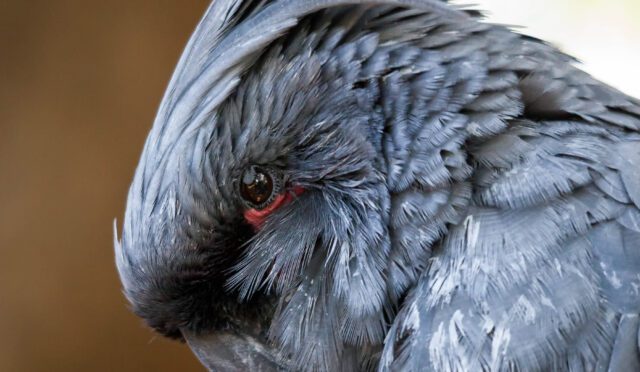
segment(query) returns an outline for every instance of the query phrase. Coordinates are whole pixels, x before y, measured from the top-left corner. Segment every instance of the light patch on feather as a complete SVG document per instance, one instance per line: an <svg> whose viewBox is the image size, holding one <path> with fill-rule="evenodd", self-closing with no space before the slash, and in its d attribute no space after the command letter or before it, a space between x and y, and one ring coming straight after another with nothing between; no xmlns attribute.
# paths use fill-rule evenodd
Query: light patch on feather
<svg viewBox="0 0 640 372"><path fill-rule="evenodd" d="M540 295L540 303L543 305L555 310L555 307L552 302L550 298L546 296L542 295Z"/></svg>
<svg viewBox="0 0 640 372"><path fill-rule="evenodd" d="M489 334L494 331L495 327L495 324L492 318L486 317L482 325L482 330L487 334Z"/></svg>
<svg viewBox="0 0 640 372"><path fill-rule="evenodd" d="M608 278L612 285L615 289L619 289L622 287L622 283L620 279L618 278L617 273L615 270L611 272L611 275L607 275Z"/></svg>
<svg viewBox="0 0 640 372"><path fill-rule="evenodd" d="M446 341L446 337L444 329L444 324L445 323L441 322L436 330L431 336L428 347L430 356L432 360L438 360L440 354L445 348Z"/></svg>
<svg viewBox="0 0 640 372"><path fill-rule="evenodd" d="M618 278L617 273L615 270L608 270L608 266L605 262L600 262L600 266L605 276L610 284L616 289L620 289L623 285L620 279Z"/></svg>
<svg viewBox="0 0 640 372"><path fill-rule="evenodd" d="M473 215L469 215L465 218L464 223L466 234L467 245L471 250L475 249L478 241L480 230L480 222L474 219Z"/></svg>
<svg viewBox="0 0 640 372"><path fill-rule="evenodd" d="M448 327L445 328L445 322L440 323L437 330L433 333L429 344L428 349L431 360L433 360L437 370L470 370L470 362L463 346L460 342L464 337L461 332L464 328L462 323L464 316L460 310L456 310L452 315L448 323ZM456 355L453 359L451 354Z"/></svg>
<svg viewBox="0 0 640 372"><path fill-rule="evenodd" d="M537 312L535 308L531 302L523 295L519 297L519 298L516 304L516 311L522 315L522 318L525 322L530 324L534 322L536 318Z"/></svg>
<svg viewBox="0 0 640 372"><path fill-rule="evenodd" d="M555 257L554 262L556 270L561 277L563 274L562 269L562 265L558 259L556 258Z"/></svg>
<svg viewBox="0 0 640 372"><path fill-rule="evenodd" d="M466 131L470 134L475 136L479 136L482 134L481 127L476 121L472 122L466 127Z"/></svg>
<svg viewBox="0 0 640 372"><path fill-rule="evenodd" d="M464 339L462 332L464 328L463 322L464 316L460 310L456 310L453 314L449 323L449 339L450 343L454 350L458 351L456 354L459 359L459 364L458 366L460 370L470 370L470 364L468 358L467 353L465 353L463 345L460 344L460 341Z"/></svg>
<svg viewBox="0 0 640 372"><path fill-rule="evenodd" d="M405 330L411 329L414 330L419 330L420 326L420 315L418 311L417 305L414 301L410 307L409 309L409 313L406 318L405 323Z"/></svg>
<svg viewBox="0 0 640 372"><path fill-rule="evenodd" d="M500 365L503 359L503 356L506 355L508 346L509 346L511 339L511 334L509 329L502 326L497 328L492 341L491 350L491 370L501 370Z"/></svg>
<svg viewBox="0 0 640 372"><path fill-rule="evenodd" d="M633 281L630 282L630 283L633 289L633 291L636 296L640 295L640 284Z"/></svg>

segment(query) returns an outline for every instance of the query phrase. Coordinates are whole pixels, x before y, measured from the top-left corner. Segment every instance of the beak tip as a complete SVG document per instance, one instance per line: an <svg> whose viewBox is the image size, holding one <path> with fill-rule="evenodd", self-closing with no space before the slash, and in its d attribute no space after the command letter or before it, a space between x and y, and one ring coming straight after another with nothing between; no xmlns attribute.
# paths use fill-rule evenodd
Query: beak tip
<svg viewBox="0 0 640 372"><path fill-rule="evenodd" d="M201 335L197 335L188 331L183 331L183 334L190 348L204 366L211 371L283 371L290 370L285 365L285 361L269 346L253 337L224 332Z"/></svg>

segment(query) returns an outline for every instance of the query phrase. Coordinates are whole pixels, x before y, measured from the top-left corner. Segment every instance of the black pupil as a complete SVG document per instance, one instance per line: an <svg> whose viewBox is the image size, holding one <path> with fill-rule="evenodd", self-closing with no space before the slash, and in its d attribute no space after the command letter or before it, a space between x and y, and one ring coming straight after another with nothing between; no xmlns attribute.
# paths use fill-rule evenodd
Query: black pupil
<svg viewBox="0 0 640 372"><path fill-rule="evenodd" d="M268 201L271 196L273 189L273 182L268 173L261 169L256 167L249 168L251 169L246 170L242 177L241 184L241 195L245 200L254 205L258 206Z"/></svg>

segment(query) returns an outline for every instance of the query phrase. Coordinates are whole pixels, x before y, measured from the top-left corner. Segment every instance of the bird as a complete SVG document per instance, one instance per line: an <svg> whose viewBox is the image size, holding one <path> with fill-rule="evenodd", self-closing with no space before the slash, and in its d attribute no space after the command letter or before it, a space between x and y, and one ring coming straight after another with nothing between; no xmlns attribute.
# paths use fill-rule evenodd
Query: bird
<svg viewBox="0 0 640 372"><path fill-rule="evenodd" d="M161 335L186 342L208 370L227 371L640 371L640 102L580 70L579 62L550 43L486 21L480 11L439 0L216 0L211 3L184 50L161 103L130 186L121 234L114 237L116 265L130 309Z"/></svg>

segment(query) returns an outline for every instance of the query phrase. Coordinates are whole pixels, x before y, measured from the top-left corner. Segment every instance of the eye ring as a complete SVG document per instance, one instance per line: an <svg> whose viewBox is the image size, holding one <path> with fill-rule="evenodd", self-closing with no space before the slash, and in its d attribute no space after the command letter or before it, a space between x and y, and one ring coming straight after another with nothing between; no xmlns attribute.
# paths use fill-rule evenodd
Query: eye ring
<svg viewBox="0 0 640 372"><path fill-rule="evenodd" d="M260 210L269 206L280 193L282 189L283 182L281 172L271 167L255 165L251 165L243 171L238 181L239 191L240 198L246 207L253 209Z"/></svg>

